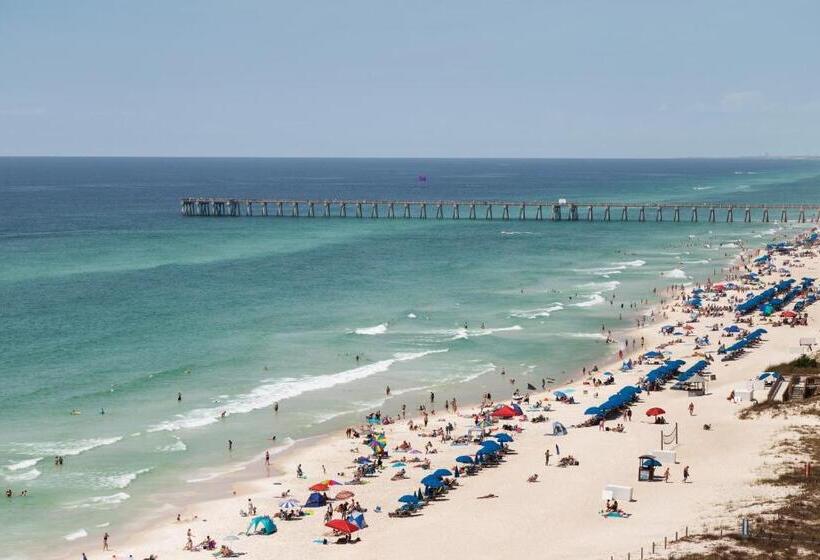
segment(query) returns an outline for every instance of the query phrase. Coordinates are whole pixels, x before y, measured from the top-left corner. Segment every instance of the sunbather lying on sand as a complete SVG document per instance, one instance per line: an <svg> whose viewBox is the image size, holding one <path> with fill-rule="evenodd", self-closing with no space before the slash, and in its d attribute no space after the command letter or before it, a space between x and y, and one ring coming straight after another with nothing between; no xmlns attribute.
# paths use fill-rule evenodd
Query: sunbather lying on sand
<svg viewBox="0 0 820 560"><path fill-rule="evenodd" d="M534 483L538 481L538 475L537 473L528 477L527 481L531 483Z"/></svg>

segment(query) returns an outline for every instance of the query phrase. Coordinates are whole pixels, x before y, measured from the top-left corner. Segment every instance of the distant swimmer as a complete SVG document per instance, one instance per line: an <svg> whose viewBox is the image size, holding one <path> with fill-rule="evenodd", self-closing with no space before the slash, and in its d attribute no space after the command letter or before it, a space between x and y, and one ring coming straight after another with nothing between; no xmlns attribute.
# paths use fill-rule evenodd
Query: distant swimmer
<svg viewBox="0 0 820 560"><path fill-rule="evenodd" d="M233 442L230 438L228 441L228 450L231 451L233 446Z"/></svg>
<svg viewBox="0 0 820 560"><path fill-rule="evenodd" d="M74 410L73 408L70 414L73 415L80 415L81 413L81 411L80 410L75 408Z"/></svg>
<svg viewBox="0 0 820 560"><path fill-rule="evenodd" d="M180 402L182 401L182 396L181 392L178 392L177 401Z"/></svg>
<svg viewBox="0 0 820 560"><path fill-rule="evenodd" d="M100 415L105 415L105 411L104 408L101 408L100 413Z"/></svg>
<svg viewBox="0 0 820 560"><path fill-rule="evenodd" d="M390 396L391 390L389 386L390 385L386 386L386 396Z"/></svg>
<svg viewBox="0 0 820 560"><path fill-rule="evenodd" d="M226 417L227 413L227 412L223 410L220 415L220 418L223 419Z"/></svg>
<svg viewBox="0 0 820 560"><path fill-rule="evenodd" d="M481 324L481 328L482 330L485 329L485 324L483 321Z"/></svg>
<svg viewBox="0 0 820 560"><path fill-rule="evenodd" d="M279 408L279 404L278 401L274 403L274 412L278 412Z"/></svg>

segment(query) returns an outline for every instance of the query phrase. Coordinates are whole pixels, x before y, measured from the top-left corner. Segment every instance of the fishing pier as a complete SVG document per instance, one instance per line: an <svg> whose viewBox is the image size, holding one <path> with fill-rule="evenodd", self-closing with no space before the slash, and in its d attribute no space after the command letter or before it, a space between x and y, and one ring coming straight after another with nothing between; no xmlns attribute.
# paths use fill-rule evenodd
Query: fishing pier
<svg viewBox="0 0 820 560"><path fill-rule="evenodd" d="M180 200L180 213L186 217L279 217L387 219L488 220L582 221L693 222L703 221L708 223L741 221L745 223L778 221L784 223L793 220L799 223L820 223L820 205L782 204L766 205L762 204L659 202L648 203L572 202L561 200L557 202L537 201L455 200L338 200L254 199L187 197Z"/></svg>

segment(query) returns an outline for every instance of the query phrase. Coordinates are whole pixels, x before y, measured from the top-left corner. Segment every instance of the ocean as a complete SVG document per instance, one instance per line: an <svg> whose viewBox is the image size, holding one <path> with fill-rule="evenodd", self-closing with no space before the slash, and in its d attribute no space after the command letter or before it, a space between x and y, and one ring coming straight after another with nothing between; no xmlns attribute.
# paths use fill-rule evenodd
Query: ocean
<svg viewBox="0 0 820 560"><path fill-rule="evenodd" d="M599 160L0 158L0 320L0 483L16 495L0 502L0 522L7 533L1 557L43 558L71 542L97 546L100 535L148 515L176 515L168 504L190 499L232 477L263 474L258 457L266 448L281 454L297 442L342 427L377 409L395 415L403 402L413 411L434 392L438 403L452 396L474 402L485 392L508 396L512 377L519 387L577 376L581 368L612 357L618 346L605 343L605 330L617 338L641 313L632 303L658 300L652 289L713 278L741 249L792 234L800 224L577 222L249 218L213 219L180 217L180 196L448 199L795 202L817 201L820 161L775 159Z"/></svg>

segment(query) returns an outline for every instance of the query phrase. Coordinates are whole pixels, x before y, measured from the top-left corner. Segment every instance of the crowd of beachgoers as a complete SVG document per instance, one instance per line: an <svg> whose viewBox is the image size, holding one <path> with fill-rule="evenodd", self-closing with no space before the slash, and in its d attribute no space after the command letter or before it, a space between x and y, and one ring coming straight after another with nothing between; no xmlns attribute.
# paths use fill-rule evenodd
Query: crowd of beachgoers
<svg viewBox="0 0 820 560"><path fill-rule="evenodd" d="M263 558L280 552L319 557L324 545L345 545L337 555L377 554L393 542L391 557L414 557L435 550L451 554L463 550L481 558L482 551L451 519L460 514L468 524L502 522L485 528L487 533L504 532L509 539L522 537L535 528L553 527L557 534L550 547L560 558L593 558L604 550L582 539L598 529L626 544L662 528L718 510L724 501L750 495L759 447L774 433L775 426L739 427L736 410L768 396L779 377L764 366L801 353L797 340L811 335L811 325L816 322L814 274L820 272L817 231L810 230L791 240L744 252L721 279L694 285L677 284L660 289L661 304L648 312L637 329L608 335L618 347L611 364L590 364L566 385L550 387L546 377L534 385L499 370L510 382L511 396L482 394L475 405L462 405L452 398L437 402L434 392L410 414L404 404L392 414L374 410L358 424L275 460L278 474L233 485L229 496L189 505L174 518L128 536L105 532L105 555L87 553L89 558L187 558L202 552L219 557ZM752 442L742 435L758 429ZM671 441L685 432L686 442ZM676 508L663 507L672 500L679 504ZM270 466L269 453L259 459ZM501 536L487 534L488 543Z"/></svg>

